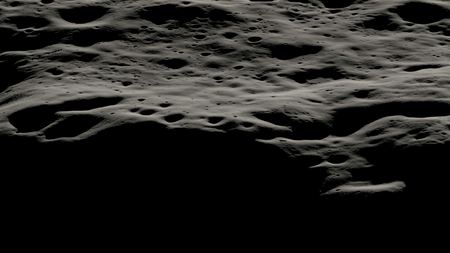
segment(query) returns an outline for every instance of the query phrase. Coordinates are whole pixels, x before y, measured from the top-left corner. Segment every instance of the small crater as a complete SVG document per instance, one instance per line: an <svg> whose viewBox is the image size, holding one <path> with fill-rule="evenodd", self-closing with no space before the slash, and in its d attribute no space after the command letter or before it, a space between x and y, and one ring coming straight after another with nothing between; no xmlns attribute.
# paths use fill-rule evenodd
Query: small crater
<svg viewBox="0 0 450 253"><path fill-rule="evenodd" d="M12 7L16 7L24 5L24 4L26 4L19 1L14 1L10 3L11 8Z"/></svg>
<svg viewBox="0 0 450 253"><path fill-rule="evenodd" d="M404 69L404 71L411 72L420 71L418 70L427 69L435 69L443 67L441 66L443 65L435 64L423 64L425 65L420 65L410 66Z"/></svg>
<svg viewBox="0 0 450 253"><path fill-rule="evenodd" d="M445 28L438 25L430 25L428 28L429 31L432 32L440 32L444 30L445 30Z"/></svg>
<svg viewBox="0 0 450 253"><path fill-rule="evenodd" d="M271 52L273 57L274 57L281 60L288 60L293 59L300 56L311 54L315 54L319 52L323 49L321 46L309 45L299 45L281 44L279 45L275 45L270 47Z"/></svg>
<svg viewBox="0 0 450 253"><path fill-rule="evenodd" d="M331 79L336 80L346 78L347 74L343 70L339 68L334 66L329 66L331 67L327 67L320 69L307 69L287 74L287 77L299 83L305 83L312 80L321 78L324 79Z"/></svg>
<svg viewBox="0 0 450 253"><path fill-rule="evenodd" d="M176 20L181 23L185 23L190 21L196 18L196 17L202 10L198 8L192 9L193 8L186 9L188 8L180 8L175 4L161 4L163 5L150 6L142 9L139 14L141 19L147 20L157 25L161 25L165 23L170 20Z"/></svg>
<svg viewBox="0 0 450 253"><path fill-rule="evenodd" d="M47 72L52 74L52 75L56 76L60 75L64 73L65 72L57 68L50 68L52 69L48 69Z"/></svg>
<svg viewBox="0 0 450 253"><path fill-rule="evenodd" d="M232 39L238 35L237 33L231 32L227 32L223 34L224 37L228 39Z"/></svg>
<svg viewBox="0 0 450 253"><path fill-rule="evenodd" d="M208 61L204 63L204 66L208 68L218 69L224 67L226 67L226 64L224 62L216 60L210 60L212 61Z"/></svg>
<svg viewBox="0 0 450 253"><path fill-rule="evenodd" d="M171 106L172 106L172 104L168 102L165 102L158 105L163 108L167 108Z"/></svg>
<svg viewBox="0 0 450 253"><path fill-rule="evenodd" d="M215 117L208 117L208 122L211 124L216 124L220 122L225 118L223 117L213 116Z"/></svg>
<svg viewBox="0 0 450 253"><path fill-rule="evenodd" d="M414 135L418 134L421 130L422 132L422 129L418 128L414 129L413 129L408 132L409 134Z"/></svg>
<svg viewBox="0 0 450 253"><path fill-rule="evenodd" d="M385 130L381 128L377 128L377 129L372 130L366 133L366 134L368 137L377 136L383 133L384 131Z"/></svg>
<svg viewBox="0 0 450 253"><path fill-rule="evenodd" d="M123 80L122 85L126 87L127 86L129 86L133 84L133 82L129 81L124 81Z"/></svg>
<svg viewBox="0 0 450 253"><path fill-rule="evenodd" d="M83 24L92 22L99 19L105 15L108 11L110 9L100 6L80 6L82 7L77 7L69 9L59 9L58 11L62 19L68 22L76 24Z"/></svg>
<svg viewBox="0 0 450 253"><path fill-rule="evenodd" d="M169 123L174 123L179 121L183 119L185 116L181 114L177 113L178 114L173 114L165 116L164 119Z"/></svg>
<svg viewBox="0 0 450 253"><path fill-rule="evenodd" d="M441 20L445 18L449 18L450 14L449 10L439 5L431 3L414 1L411 1L399 6L394 9L390 9L390 11L396 13L405 21L406 21L418 24L427 24L436 22Z"/></svg>
<svg viewBox="0 0 450 253"><path fill-rule="evenodd" d="M179 69L189 64L188 63L186 60L178 58L170 58L172 59L168 59L160 60L158 63L172 69Z"/></svg>
<svg viewBox="0 0 450 253"><path fill-rule="evenodd" d="M144 116L148 116L153 114L157 112L157 110L151 109L144 109L145 110L141 110L139 113Z"/></svg>
<svg viewBox="0 0 450 253"><path fill-rule="evenodd" d="M315 103L320 104L324 102L322 101L310 98L307 99L307 100L313 103Z"/></svg>
<svg viewBox="0 0 450 253"><path fill-rule="evenodd" d="M349 159L350 158L346 155L338 154L333 154L335 155L331 155L327 160L329 162L335 164L339 164L343 163Z"/></svg>
<svg viewBox="0 0 450 253"><path fill-rule="evenodd" d="M354 92L353 95L357 98L368 98L371 91L369 90L358 90Z"/></svg>
<svg viewBox="0 0 450 253"><path fill-rule="evenodd" d="M362 22L362 23L358 25L367 29L368 28L380 31L385 30L393 31L398 29L399 25L394 21L390 15L385 14L381 14L369 20Z"/></svg>
<svg viewBox="0 0 450 253"><path fill-rule="evenodd" d="M321 0L319 1L327 8L345 8L350 6L356 2L358 0Z"/></svg>
<svg viewBox="0 0 450 253"><path fill-rule="evenodd" d="M200 55L205 57L211 55L211 53L207 52L203 52L205 53L200 53L202 54Z"/></svg>
<svg viewBox="0 0 450 253"><path fill-rule="evenodd" d="M224 55L233 52L235 52L235 48L222 45L218 44L212 44L211 46L210 44L210 49L215 52L219 54L220 55Z"/></svg>
<svg viewBox="0 0 450 253"><path fill-rule="evenodd" d="M431 135L427 132L422 132L418 134L414 137L414 138L418 140L423 139Z"/></svg>
<svg viewBox="0 0 450 253"><path fill-rule="evenodd" d="M239 70L244 68L244 66L240 65L236 66L235 65L234 69Z"/></svg>
<svg viewBox="0 0 450 253"><path fill-rule="evenodd" d="M249 122L243 122L242 124L245 128L249 128L253 126L253 123Z"/></svg>
<svg viewBox="0 0 450 253"><path fill-rule="evenodd" d="M208 36L201 34L197 34L199 35L194 35L194 38L198 40L203 40Z"/></svg>
<svg viewBox="0 0 450 253"><path fill-rule="evenodd" d="M261 37L255 36L251 36L253 37L249 37L248 40L249 42L254 43L259 42L263 39Z"/></svg>

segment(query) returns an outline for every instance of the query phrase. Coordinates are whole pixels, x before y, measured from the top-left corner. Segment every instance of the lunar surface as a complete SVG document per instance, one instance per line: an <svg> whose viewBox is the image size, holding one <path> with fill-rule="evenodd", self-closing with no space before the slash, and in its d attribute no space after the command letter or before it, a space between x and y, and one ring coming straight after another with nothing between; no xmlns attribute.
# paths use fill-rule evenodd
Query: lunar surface
<svg viewBox="0 0 450 253"><path fill-rule="evenodd" d="M269 199L283 203L298 203L305 199L318 200L328 203L424 203L439 206L448 195L450 136L450 2L442 0L209 0L166 1L80 0L18 0L0 2L0 136L2 160L13 169L24 168L36 171L52 168L64 175L115 175L115 184L156 184L162 181L168 183L160 192L179 186L178 191L195 195L234 196L243 202L253 199Z"/></svg>

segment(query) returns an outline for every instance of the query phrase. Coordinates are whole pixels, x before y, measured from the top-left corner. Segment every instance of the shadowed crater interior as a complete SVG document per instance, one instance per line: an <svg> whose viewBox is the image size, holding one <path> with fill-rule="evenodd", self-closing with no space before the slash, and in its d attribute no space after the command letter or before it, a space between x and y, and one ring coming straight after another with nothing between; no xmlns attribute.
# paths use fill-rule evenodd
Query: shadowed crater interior
<svg viewBox="0 0 450 253"><path fill-rule="evenodd" d="M105 7L101 6L80 6L82 7L78 7L67 9L62 9L58 10L59 14L60 14L61 18L68 22L78 24L83 24L87 23L92 22L99 19L105 15L108 11L109 9Z"/></svg>
<svg viewBox="0 0 450 253"><path fill-rule="evenodd" d="M431 3L423 2L409 2L390 10L390 11L398 14L403 20L419 24L426 24L436 22L441 20L445 18L449 18L450 14L449 10L439 5Z"/></svg>
<svg viewBox="0 0 450 253"><path fill-rule="evenodd" d="M270 46L270 49L273 57L274 57L281 60L288 60L304 55L311 54L315 54L319 52L323 49L321 46L309 45L297 45L283 44L280 44L276 45Z"/></svg>
<svg viewBox="0 0 450 253"><path fill-rule="evenodd" d="M358 0L320 0L323 4L325 7L330 8L344 8L348 7L356 2ZM304 2L303 0L302 2Z"/></svg>

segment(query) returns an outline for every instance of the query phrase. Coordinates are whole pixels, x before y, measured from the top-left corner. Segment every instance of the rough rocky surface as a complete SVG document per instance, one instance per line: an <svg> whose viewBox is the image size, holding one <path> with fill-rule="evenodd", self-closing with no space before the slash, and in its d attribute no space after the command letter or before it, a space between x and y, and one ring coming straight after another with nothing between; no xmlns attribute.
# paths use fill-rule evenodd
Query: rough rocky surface
<svg viewBox="0 0 450 253"><path fill-rule="evenodd" d="M448 1L316 0L126 1L116 0L80 1L23 0L0 2L0 131L1 153L12 169L26 168L38 171L43 168L55 168L66 176L100 178L107 175L117 179L123 177L127 185L150 183L177 186L195 196L233 196L244 203L248 200L273 201L291 208L306 199L325 201L329 206L333 203L372 203L393 209L406 201L411 205L422 203L439 209L448 193L450 134L450 50L450 6Z"/></svg>

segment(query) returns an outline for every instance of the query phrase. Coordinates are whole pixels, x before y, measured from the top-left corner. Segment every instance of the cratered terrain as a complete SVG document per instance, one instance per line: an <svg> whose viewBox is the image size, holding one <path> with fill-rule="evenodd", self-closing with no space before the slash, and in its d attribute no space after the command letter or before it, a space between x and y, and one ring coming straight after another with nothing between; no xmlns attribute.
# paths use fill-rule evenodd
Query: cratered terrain
<svg viewBox="0 0 450 253"><path fill-rule="evenodd" d="M91 185L107 185L142 196L149 185L155 194L199 201L214 200L245 205L268 203L294 211L308 201L318 201L335 210L355 202L384 210L413 210L425 206L430 210L441 210L449 193L450 109L450 3L443 0L272 0L190 0L186 1L58 0L0 1L0 136L2 164L12 170L31 170L35 176L52 178L62 186L71 181L75 192L84 186L73 183L73 178Z"/></svg>

